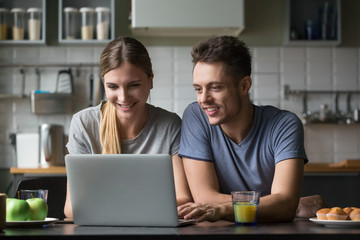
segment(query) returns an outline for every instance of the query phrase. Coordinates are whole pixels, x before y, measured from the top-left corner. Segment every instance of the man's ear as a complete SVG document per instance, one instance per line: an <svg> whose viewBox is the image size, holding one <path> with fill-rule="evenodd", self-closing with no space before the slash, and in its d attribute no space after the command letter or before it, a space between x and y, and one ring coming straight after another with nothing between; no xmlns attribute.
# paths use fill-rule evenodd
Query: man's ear
<svg viewBox="0 0 360 240"><path fill-rule="evenodd" d="M154 88L153 87L153 82L154 74L152 74L152 76L150 78L151 84L150 82L151 86L150 84L150 89Z"/></svg>
<svg viewBox="0 0 360 240"><path fill-rule="evenodd" d="M239 86L239 91L241 95L247 95L250 90L252 84L252 80L250 76L246 76L240 80L239 84L238 88Z"/></svg>

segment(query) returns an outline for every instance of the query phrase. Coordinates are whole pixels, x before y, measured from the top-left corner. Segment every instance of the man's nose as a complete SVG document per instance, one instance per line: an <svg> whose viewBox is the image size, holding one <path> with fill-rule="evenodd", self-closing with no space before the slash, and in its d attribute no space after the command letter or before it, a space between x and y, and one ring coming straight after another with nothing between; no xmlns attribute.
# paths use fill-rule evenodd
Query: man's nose
<svg viewBox="0 0 360 240"><path fill-rule="evenodd" d="M210 97L210 95L208 91L207 90L203 90L201 94L199 96L199 98L198 98L201 103L205 103L209 101Z"/></svg>

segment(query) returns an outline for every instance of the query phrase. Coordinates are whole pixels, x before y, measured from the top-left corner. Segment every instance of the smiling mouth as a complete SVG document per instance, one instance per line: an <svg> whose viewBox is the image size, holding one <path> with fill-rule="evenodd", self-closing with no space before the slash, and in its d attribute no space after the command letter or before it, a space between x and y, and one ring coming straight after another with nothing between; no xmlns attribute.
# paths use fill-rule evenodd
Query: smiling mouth
<svg viewBox="0 0 360 240"><path fill-rule="evenodd" d="M126 109L128 109L134 106L136 103L131 103L133 104L118 104L121 108Z"/></svg>
<svg viewBox="0 0 360 240"><path fill-rule="evenodd" d="M219 108L220 107L203 107L203 109L207 114L212 115L216 113Z"/></svg>

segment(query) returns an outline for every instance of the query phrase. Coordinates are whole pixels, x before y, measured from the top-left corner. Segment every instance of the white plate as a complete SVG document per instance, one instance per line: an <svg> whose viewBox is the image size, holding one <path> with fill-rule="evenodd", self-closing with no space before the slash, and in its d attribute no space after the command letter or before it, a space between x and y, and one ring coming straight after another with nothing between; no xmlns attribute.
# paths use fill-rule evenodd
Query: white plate
<svg viewBox="0 0 360 240"><path fill-rule="evenodd" d="M318 224L320 224L324 225L328 227L360 227L360 221L344 220L319 220L316 218L310 218L309 220Z"/></svg>
<svg viewBox="0 0 360 240"><path fill-rule="evenodd" d="M58 218L46 218L45 220L39 221L10 221L6 222L6 227L17 227L40 226L49 224L54 222L58 220Z"/></svg>

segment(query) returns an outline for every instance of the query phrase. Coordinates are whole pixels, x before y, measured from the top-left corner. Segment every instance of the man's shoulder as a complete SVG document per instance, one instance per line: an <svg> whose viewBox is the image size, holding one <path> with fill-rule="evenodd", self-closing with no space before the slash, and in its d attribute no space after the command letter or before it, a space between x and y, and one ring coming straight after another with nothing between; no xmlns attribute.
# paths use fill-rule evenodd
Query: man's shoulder
<svg viewBox="0 0 360 240"><path fill-rule="evenodd" d="M264 106L256 106L256 107L258 110L257 111L261 112L261 116L264 118L273 119L273 120L286 119L298 119L297 115L287 110L280 109L276 107L268 105Z"/></svg>

